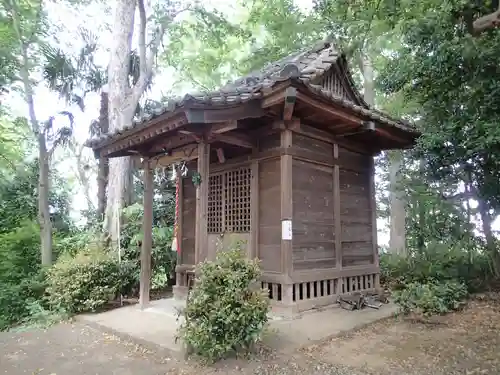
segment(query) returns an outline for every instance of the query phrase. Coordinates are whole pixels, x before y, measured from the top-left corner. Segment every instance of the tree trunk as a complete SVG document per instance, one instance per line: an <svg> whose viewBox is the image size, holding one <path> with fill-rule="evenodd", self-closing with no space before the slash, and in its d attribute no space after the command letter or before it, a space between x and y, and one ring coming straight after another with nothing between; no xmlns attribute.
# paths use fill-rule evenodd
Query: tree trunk
<svg viewBox="0 0 500 375"><path fill-rule="evenodd" d="M77 150L72 144L71 148L76 158L76 170L78 177L80 183L83 189L83 193L87 202L87 207L91 212L95 207L91 198L89 180L85 169L85 165L82 161L82 152L85 145L80 145Z"/></svg>
<svg viewBox="0 0 500 375"><path fill-rule="evenodd" d="M402 189L400 185L400 172L403 162L403 156L402 151L389 151L389 178L390 200L390 234L389 245L391 252L406 256L406 216L405 203L402 197Z"/></svg>
<svg viewBox="0 0 500 375"><path fill-rule="evenodd" d="M52 261L52 227L50 218L49 199L49 154L46 146L45 131L41 128L36 116L35 109L32 84L30 80L28 49L29 44L25 39L22 33L17 5L11 0L10 4L12 15L13 25L19 45L19 51L21 55L20 74L23 84L25 101L28 107L29 119L32 131L37 139L39 150L39 161L38 204L38 217L40 229L41 249L41 259L42 265L51 265Z"/></svg>
<svg viewBox="0 0 500 375"><path fill-rule="evenodd" d="M98 190L97 194L98 198L97 213L99 220L103 220L106 207L106 191L108 183L109 173L109 162L108 158L101 157L98 161L98 167L97 180ZM107 87L104 87L101 92L99 122L99 130L101 134L108 133L109 129L108 102L108 96Z"/></svg>
<svg viewBox="0 0 500 375"><path fill-rule="evenodd" d="M426 237L424 232L424 228L426 228L426 213L424 201L423 199L419 199L417 203L418 211L418 221L417 246L419 251L423 253L425 246L425 239ZM425 167L424 160L420 158L419 163L419 176L422 181L424 176L425 171Z"/></svg>
<svg viewBox="0 0 500 375"><path fill-rule="evenodd" d="M479 212L481 217L483 232L485 237L486 243L487 248L490 253L493 260L495 273L498 277L500 273L500 255L497 250L496 245L495 237L492 230L492 219L488 209L487 203L483 199L479 198L478 203Z"/></svg>
<svg viewBox="0 0 500 375"><path fill-rule="evenodd" d="M52 264L52 226L50 217L49 200L49 155L46 146L45 138L43 134L39 134L38 138L39 154L39 172L38 195L38 219L40 228L41 244L41 259L42 265L48 266Z"/></svg>
<svg viewBox="0 0 500 375"><path fill-rule="evenodd" d="M118 0L116 4L113 31L113 44L111 48L111 56L109 68L109 131L113 132L122 129L128 122L132 121L137 103L133 103L133 93L129 85L128 78L130 61L131 41L133 34L136 0ZM107 203L104 225L114 245L118 242L119 235L119 217L129 190L130 172L130 157L112 158L109 162L109 173Z"/></svg>

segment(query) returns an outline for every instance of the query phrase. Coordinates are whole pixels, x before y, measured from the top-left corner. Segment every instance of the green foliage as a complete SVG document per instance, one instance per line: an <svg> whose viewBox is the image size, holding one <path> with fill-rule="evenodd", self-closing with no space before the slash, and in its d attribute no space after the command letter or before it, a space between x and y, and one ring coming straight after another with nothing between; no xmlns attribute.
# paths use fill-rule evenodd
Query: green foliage
<svg viewBox="0 0 500 375"><path fill-rule="evenodd" d="M95 311L104 307L107 303L116 298L124 283L123 274L117 259L99 248L95 247L78 252L74 257L63 254L54 265L47 272L47 287L46 292L49 305L53 308L71 313L76 313L88 311Z"/></svg>
<svg viewBox="0 0 500 375"><path fill-rule="evenodd" d="M402 289L409 283L420 283L424 284L436 281L438 282L457 281L464 284L471 293L487 289L493 280L493 272L489 255L483 249L475 247L463 248L461 243L454 246L435 243L428 246L421 251L416 251L405 257L394 254L384 254L380 255L381 282L395 290Z"/></svg>
<svg viewBox="0 0 500 375"><path fill-rule="evenodd" d="M4 283L11 283L15 284L28 277L37 273L40 267L40 241L38 225L33 222L28 221L18 228L12 231L0 235L0 280Z"/></svg>
<svg viewBox="0 0 500 375"><path fill-rule="evenodd" d="M171 246L173 230L172 226L163 226L161 221L157 220L157 224L152 229L153 238L152 251L152 275L155 282L152 287L161 288L165 286L174 270L176 262L176 253L171 250ZM124 209L124 215L125 221L122 227L121 236L121 244L123 251L123 258L133 264L137 270L133 273L137 275L136 285L137 285L140 265L140 253L143 236L142 226L143 208L141 204L134 204Z"/></svg>
<svg viewBox="0 0 500 375"><path fill-rule="evenodd" d="M13 179L0 181L0 233L8 232L20 226L22 221L27 220L31 220L35 221L37 219L38 201L37 191L38 185L38 162L35 160L30 163L22 165L15 171ZM51 208L51 220L53 223L53 228L62 232L67 232L71 226L71 221L69 217L70 198L66 182L61 179L56 173L52 173L52 184L58 187L51 190L49 197L49 204Z"/></svg>
<svg viewBox="0 0 500 375"><path fill-rule="evenodd" d="M445 281L443 282L430 282L426 283L414 282L405 285L404 289L394 292L393 296L395 302L400 306L402 314L408 314L412 312L426 316L437 314L443 314L458 309L463 305L463 301L467 296L467 289L465 285L455 281Z"/></svg>
<svg viewBox="0 0 500 375"><path fill-rule="evenodd" d="M44 289L43 282L43 277L40 273L40 240L38 226L34 223L29 221L22 224L22 226L10 232L0 234L0 330L5 329L21 320L29 315L28 303L35 301L41 298Z"/></svg>
<svg viewBox="0 0 500 375"><path fill-rule="evenodd" d="M218 251L216 261L204 261L199 267L199 275L189 296L187 305L183 313L184 321L179 331L179 336L193 353L212 361L220 359L241 349L247 349L259 340L268 318L269 301L264 292L256 287L261 273L257 260L249 260L245 258L244 252L238 246L230 251Z"/></svg>
<svg viewBox="0 0 500 375"><path fill-rule="evenodd" d="M462 247L463 243L452 246L444 244L435 243L426 247L421 251L415 251L405 257L393 254L384 254L380 256L381 283L392 289L395 302L399 304L403 313L413 312L426 315L441 314L457 309L469 293L483 291L493 285L494 281L493 272L489 254L482 249L469 244L469 247Z"/></svg>

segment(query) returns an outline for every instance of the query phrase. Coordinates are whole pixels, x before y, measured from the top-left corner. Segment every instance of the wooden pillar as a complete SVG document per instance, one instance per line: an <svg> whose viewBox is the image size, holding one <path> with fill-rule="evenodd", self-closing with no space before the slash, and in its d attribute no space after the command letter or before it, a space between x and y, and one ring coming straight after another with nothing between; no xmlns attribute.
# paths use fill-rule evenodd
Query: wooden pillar
<svg viewBox="0 0 500 375"><path fill-rule="evenodd" d="M207 255L208 240L207 223L208 198L209 184L209 178L210 146L204 138L198 145L198 151L197 168L201 181L196 190L196 208L195 241L195 263L197 264L205 259Z"/></svg>
<svg viewBox="0 0 500 375"><path fill-rule="evenodd" d="M375 169L374 156L372 156L370 160L370 169L369 167L370 178L369 182L370 204L372 227L372 237L373 255L374 265L379 268L378 240L377 221L376 191L375 186ZM377 273L374 280L375 288L379 289L380 285L380 277L378 273Z"/></svg>
<svg viewBox="0 0 500 375"><path fill-rule="evenodd" d="M281 255L281 269L283 274L290 276L293 270L292 245L293 238L284 238L287 221L293 228L292 185L292 164L293 160L291 155L287 154L281 156L281 184L281 220L282 224ZM286 284L282 286L282 299L285 305L293 305L293 284ZM284 149L292 147L292 132L290 129L286 129L281 132L281 147Z"/></svg>
<svg viewBox="0 0 500 375"><path fill-rule="evenodd" d="M342 233L341 213L340 180L340 167L338 163L339 151L338 144L333 144L333 154L335 161L333 172L333 196L334 218L335 244L336 266L337 270L342 270L343 266L342 264L343 260L342 245L341 233ZM338 281L336 294L342 294L343 286L343 278L341 277Z"/></svg>
<svg viewBox="0 0 500 375"><path fill-rule="evenodd" d="M253 161L251 167L251 182L250 191L251 197L250 201L251 221L251 236L249 249L248 254L250 259L259 258L259 253L258 249L259 245L259 161Z"/></svg>
<svg viewBox="0 0 500 375"><path fill-rule="evenodd" d="M182 245L183 233L183 206L184 202L183 189L184 180L180 174L181 173L179 169L176 170L177 178L179 178L179 190L177 198L178 202L177 232L177 250L176 265L179 266L183 264L183 249ZM182 284L182 274L176 270L176 286L188 286Z"/></svg>
<svg viewBox="0 0 500 375"><path fill-rule="evenodd" d="M143 237L140 261L141 265L140 272L140 292L139 305L142 310L149 304L150 298L151 263L152 243L153 208L153 172L148 159L144 163L144 198L143 205L144 209L143 222Z"/></svg>

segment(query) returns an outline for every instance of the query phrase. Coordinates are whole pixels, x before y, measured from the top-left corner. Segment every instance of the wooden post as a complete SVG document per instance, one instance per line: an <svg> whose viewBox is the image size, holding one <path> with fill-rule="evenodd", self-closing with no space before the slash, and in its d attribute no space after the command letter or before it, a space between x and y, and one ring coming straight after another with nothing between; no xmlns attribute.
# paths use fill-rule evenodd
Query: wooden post
<svg viewBox="0 0 500 375"><path fill-rule="evenodd" d="M139 305L142 310L149 304L150 298L151 263L152 241L153 208L153 171L147 159L144 163L144 199L143 204L144 208L143 223L143 238L141 250L141 255L140 259L141 263L140 274L140 292Z"/></svg>
<svg viewBox="0 0 500 375"><path fill-rule="evenodd" d="M198 145L198 153L197 168L201 181L196 190L196 208L195 241L195 263L197 264L205 259L207 255L206 251L208 246L207 218L208 202L209 180L210 145L203 138Z"/></svg>
<svg viewBox="0 0 500 375"><path fill-rule="evenodd" d="M333 170L333 197L334 217L335 245L336 267L340 271L343 267L342 262L343 264L342 242L341 235L342 231L341 214L341 210L340 206L341 202L340 191L340 168L338 164L338 159L339 155L338 144L335 143L333 146L333 155L336 163ZM337 289L336 294L342 294L343 290L343 279L339 278L337 285L338 291Z"/></svg>
<svg viewBox="0 0 500 375"><path fill-rule="evenodd" d="M379 268L378 240L377 225L377 213L376 200L375 177L375 168L374 157L372 156L370 160L370 166L369 170L370 176L369 186L370 198L370 206L372 218L372 237L373 255L374 265ZM380 285L380 277L378 273L377 273L374 280L375 288L379 289Z"/></svg>
<svg viewBox="0 0 500 375"><path fill-rule="evenodd" d="M250 201L251 221L251 233L250 244L248 253L250 259L259 258L259 253L258 249L259 245L259 161L253 161L251 167L251 174L252 172L251 181L250 191L251 197Z"/></svg>
<svg viewBox="0 0 500 375"><path fill-rule="evenodd" d="M291 155L286 154L281 156L281 210L282 232L283 232L283 221L289 221L293 227L292 186L292 164L293 160ZM292 243L293 239L284 239L283 234L285 233L281 233L282 237L281 242L281 267L282 273L290 276L293 270L292 255ZM282 299L285 305L291 306L293 303L293 284L286 284L282 286ZM290 148L292 145L292 130L286 129L281 132L281 148Z"/></svg>
<svg viewBox="0 0 500 375"><path fill-rule="evenodd" d="M179 215L177 219L177 250L176 265L179 266L183 264L183 245L182 247L183 241L183 210L184 198L183 194L184 182L180 172L179 168L176 172L179 179L179 193L177 198L178 200L178 211ZM181 284L182 276L181 272L176 272L176 285L183 286L187 286Z"/></svg>

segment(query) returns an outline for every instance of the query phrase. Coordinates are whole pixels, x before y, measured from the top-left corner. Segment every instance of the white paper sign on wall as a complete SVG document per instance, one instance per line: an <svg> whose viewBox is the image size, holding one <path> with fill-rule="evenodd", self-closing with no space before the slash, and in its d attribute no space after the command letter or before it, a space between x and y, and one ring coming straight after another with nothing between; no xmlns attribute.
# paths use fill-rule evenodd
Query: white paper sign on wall
<svg viewBox="0 0 500 375"><path fill-rule="evenodd" d="M292 221L287 219L288 220L282 220L282 240L292 240Z"/></svg>

